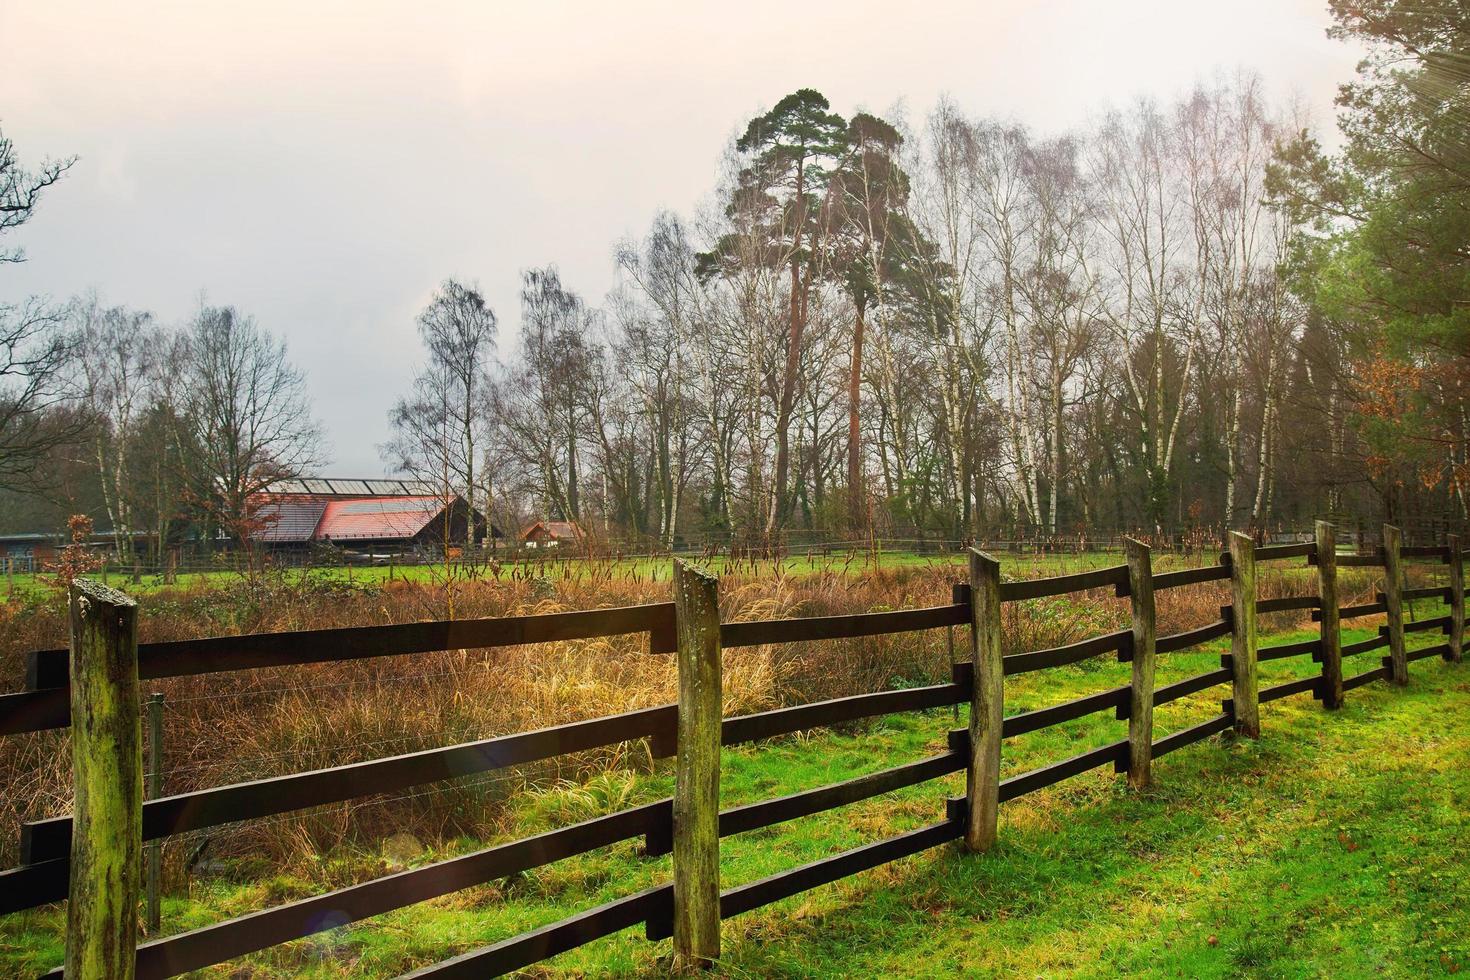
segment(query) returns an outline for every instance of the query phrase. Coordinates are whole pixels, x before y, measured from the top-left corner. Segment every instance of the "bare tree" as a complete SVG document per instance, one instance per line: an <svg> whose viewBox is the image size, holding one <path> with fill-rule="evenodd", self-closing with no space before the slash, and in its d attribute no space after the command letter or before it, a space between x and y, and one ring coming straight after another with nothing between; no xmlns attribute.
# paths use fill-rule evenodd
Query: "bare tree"
<svg viewBox="0 0 1470 980"><path fill-rule="evenodd" d="M63 314L41 299L34 298L12 303L0 303L0 487L35 486L33 467L53 449L77 436L81 417L47 412L66 399L65 369L73 348L73 338L65 328ZM0 133L0 266L24 261L24 250L4 244L3 238L30 221L43 193L65 174L76 158L43 162L39 170L26 170L18 161L12 141Z"/></svg>
<svg viewBox="0 0 1470 980"><path fill-rule="evenodd" d="M103 308L95 295L74 306L79 336L78 355L82 399L95 420L92 449L117 552L121 557L131 554L133 547L135 489L131 463L141 421L152 401L152 386L158 374L151 359L159 348L155 340L151 314L118 307Z"/></svg>
<svg viewBox="0 0 1470 980"><path fill-rule="evenodd" d="M258 511L253 497L279 479L297 476L322 460L321 431L312 417L303 374L288 362L286 346L232 307L201 307L187 328L183 363L179 365L182 415L191 429L197 451L189 457L188 481L194 503L230 535L247 541Z"/></svg>
<svg viewBox="0 0 1470 980"><path fill-rule="evenodd" d="M496 344L497 315L486 305L478 287L447 279L418 318L418 329L428 355L428 365L414 378L412 395L398 400L389 416L394 436L379 450L400 469L427 483L440 484L446 497L454 493L463 494L472 517L466 523L466 544L473 544L475 516L488 506L489 488L482 494L477 469L486 441L489 363Z"/></svg>

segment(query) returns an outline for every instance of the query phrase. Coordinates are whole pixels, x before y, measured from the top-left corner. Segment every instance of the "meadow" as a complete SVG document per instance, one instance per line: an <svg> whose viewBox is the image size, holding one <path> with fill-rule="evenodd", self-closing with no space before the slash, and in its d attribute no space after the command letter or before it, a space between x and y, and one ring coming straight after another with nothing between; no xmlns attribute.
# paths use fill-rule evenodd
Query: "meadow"
<svg viewBox="0 0 1470 980"><path fill-rule="evenodd" d="M1001 849L977 860L946 846L727 922L725 976L944 975L1023 972L1045 975L1407 975L1458 971L1470 956L1462 925L1470 888L1456 872L1470 852L1470 673L1434 659L1414 664L1406 691L1378 683L1351 692L1344 710L1328 714L1306 694L1264 706L1262 740L1212 739L1158 761L1155 788L1130 794L1117 776L1099 771L1003 806ZM480 653L465 652L167 682L166 791L171 792L514 731L672 700L670 658L647 655L638 639L622 638ZM462 780L396 799L366 801L169 842L164 935L658 798L671 792L670 769L638 743L550 765ZM512 934L668 878L668 858L641 858L631 842L221 966L219 976L388 976ZM622 604L665 597L666 575L444 583L268 577L248 586L162 590L144 595L143 638L430 618L452 604L460 617ZM726 714L941 679L967 647L965 630L922 634L730 651L727 655ZM944 710L896 716L725 751L723 794L727 806L809 788L939 752L965 713ZM725 620L942 604L960 570L946 560L883 567L732 574L721 581ZM722 849L726 887L935 820L963 784L958 776L728 840ZM63 735L36 734L0 744L5 823L66 809ZM1004 626L1008 651L1046 646L1117 628L1127 604L1100 592L1008 605ZM1117 739L1126 726L1104 713L1005 741L1007 776ZM1102 659L1007 680L1008 714L1127 682L1127 666ZM657 975L669 944L648 944L636 929L550 961L538 975ZM31 973L59 963L63 909L49 908L0 919L0 973ZM5 652L56 644L61 625L53 603L8 603ZM1224 589L1206 585L1160 594L1160 632L1172 632L1216 618ZM1158 709L1160 735L1211 717L1227 686ZM1160 657L1159 685L1216 667L1225 643ZM1263 575L1261 597L1311 591L1310 570L1279 567ZM1262 617L1273 642L1312 636L1303 612ZM1316 671L1308 657L1262 664L1262 686ZM1343 602L1359 601L1375 587L1367 571L1343 570ZM1063 570L1007 561L1006 573L1021 578ZM1357 619L1344 642L1371 636L1378 623ZM1416 602L1411 617L1442 615L1442 608Z"/></svg>

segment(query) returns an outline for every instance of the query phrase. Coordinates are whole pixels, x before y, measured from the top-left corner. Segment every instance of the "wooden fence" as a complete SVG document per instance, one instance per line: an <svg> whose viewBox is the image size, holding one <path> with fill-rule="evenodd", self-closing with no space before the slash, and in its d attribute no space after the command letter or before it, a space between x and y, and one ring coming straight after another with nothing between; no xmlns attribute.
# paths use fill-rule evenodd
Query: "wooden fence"
<svg viewBox="0 0 1470 980"><path fill-rule="evenodd" d="M1134 787L1149 785L1153 759L1223 731L1257 736L1260 704L1306 692L1335 709L1350 689L1381 679L1406 684L1409 662L1435 655L1459 663L1464 639L1464 557L1458 538L1436 547L1402 547L1398 530L1388 526L1374 555L1339 555L1332 525L1319 522L1313 542L1257 548L1237 533L1214 566L1153 574L1147 546L1130 541L1123 565L1053 578L1003 583L996 560L972 550L969 583L956 586L951 603L933 608L772 621L720 623L716 579L682 563L676 565L673 602L590 612L255 635L138 645L132 600L95 583L77 582L70 591L73 650L37 651L28 661L27 691L0 696L0 735L71 726L76 786L75 812L23 825L20 866L0 873L0 914L68 898L67 975L169 977L634 838L642 838L647 855L672 854L672 881L419 970L413 977L485 976L515 970L640 923L649 939L672 937L677 962L694 966L720 955L720 920L960 838L966 850L981 853L996 842L999 804L1108 764ZM647 632L651 652L677 654L679 702L535 731L142 801L139 680L466 648L481 648ZM136 931L142 845L178 834L527 763L645 738L656 758L676 757L674 797L138 945ZM721 653L724 648L898 633L970 625L972 659L956 665L949 683L867 694L721 719ZM948 751L836 784L721 810L719 748L841 722L963 703L970 705L969 727L950 732ZM947 801L943 821L736 887L720 890L719 840L964 771L966 794ZM1002 604L1103 588L1130 599L1132 628L1051 649L1004 654L999 623ZM1023 774L1000 779L1001 740L1109 709L1128 724L1127 738ZM1103 655L1131 663L1131 683L1042 709L1005 715L1003 678ZM1230 583L1232 600L1218 621L1173 635L1156 636L1154 596L1160 591L1213 580ZM1219 716L1158 738L1153 729L1154 708L1224 683L1232 686ZM1219 669L1160 687L1154 684L1155 658L1227 635L1232 644ZM1317 569L1318 596L1256 600L1258 563L1301 558ZM1318 639L1259 647L1257 614L1307 608L1321 627ZM1345 565L1382 567L1385 589L1372 603L1339 607L1336 569ZM1259 689L1257 663L1301 655L1321 664L1320 674ZM1406 589L1402 565L1411 559L1448 565L1449 587ZM1387 617L1377 638L1342 645L1341 620L1376 615ZM1405 624L1402 603L1436 596L1450 604L1450 616ZM1379 664L1344 678L1345 659L1386 649ZM1445 642L1405 652L1406 632L1442 631Z"/></svg>

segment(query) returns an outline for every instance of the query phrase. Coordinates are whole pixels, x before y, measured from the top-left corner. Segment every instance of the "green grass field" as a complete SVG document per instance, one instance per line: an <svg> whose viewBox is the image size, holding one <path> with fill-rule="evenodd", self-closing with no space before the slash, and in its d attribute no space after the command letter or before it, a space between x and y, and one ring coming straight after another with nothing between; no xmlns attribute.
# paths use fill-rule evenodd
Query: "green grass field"
<svg viewBox="0 0 1470 980"><path fill-rule="evenodd" d="M1470 877L1470 665L1447 665L1436 658L1414 663L1406 690L1380 682L1349 692L1347 707L1331 714L1305 694L1263 706L1260 741L1215 737L1158 760L1154 788L1134 794L1108 769L1087 774L1002 806L1002 843L992 855L967 857L950 844L727 921L719 975L736 977L919 976L1417 976L1451 974L1470 964ZM388 976L533 928L669 878L668 858L642 859L631 842L300 941L212 970L218 976ZM946 731L965 720L942 710L889 717L843 733L816 733L725 751L722 794L727 806L818 786L943 751ZM941 819L944 797L962 792L962 774L816 816L723 841L723 884L728 887ZM385 873L391 866L376 849L324 854L315 866L282 876L240 864L232 874L194 882L191 897L171 896L163 906L167 934ZM513 838L658 798L672 791L669 770L662 763L650 772L613 771L584 784L517 795ZM553 959L534 975L659 975L667 972L668 942L648 943L637 928ZM1105 713L1006 741L1003 775L1024 771L1121 738L1126 726ZM1094 661L1007 680L1007 713L1039 707L1126 682L1127 665ZM51 908L0 919L0 975L26 975L60 962L63 911ZM1227 685L1158 709L1156 737L1214 716ZM1161 658L1158 684L1216 668L1223 643ZM1262 664L1262 687L1317 671L1308 657ZM497 842L464 838L424 854L415 865ZM1377 652L1346 661L1348 675L1378 666ZM1278 633L1272 642L1310 638L1311 633ZM1371 636L1367 629L1345 631L1344 642Z"/></svg>

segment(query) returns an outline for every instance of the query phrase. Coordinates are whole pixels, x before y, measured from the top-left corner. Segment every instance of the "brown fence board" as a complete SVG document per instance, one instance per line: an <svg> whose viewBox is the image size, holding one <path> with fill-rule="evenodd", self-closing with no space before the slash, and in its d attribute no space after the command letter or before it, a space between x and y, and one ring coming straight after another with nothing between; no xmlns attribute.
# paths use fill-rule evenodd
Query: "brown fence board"
<svg viewBox="0 0 1470 980"><path fill-rule="evenodd" d="M1131 642L1131 631L1119 631L1059 647L1036 651L1014 654L1003 657L1003 676L1010 676L1042 669L1070 664L1106 653L1119 651Z"/></svg>
<svg viewBox="0 0 1470 980"><path fill-rule="evenodd" d="M946 821L835 855L723 892L721 896L721 918L730 918L811 889L920 852L961 837L964 829L963 820Z"/></svg>
<svg viewBox="0 0 1470 980"><path fill-rule="evenodd" d="M1349 554L1341 554L1336 557L1336 564L1340 567L1383 567L1385 559L1382 553L1365 555Z"/></svg>
<svg viewBox="0 0 1470 980"><path fill-rule="evenodd" d="M1230 681L1233 675L1231 670L1223 668L1166 685L1155 690L1154 697L1155 706L1170 703L1184 697Z"/></svg>
<svg viewBox="0 0 1470 980"><path fill-rule="evenodd" d="M404 975L402 979L434 977L438 980L470 980L501 975L533 964L644 922L672 914L672 884L664 884L611 902L484 948L472 951Z"/></svg>
<svg viewBox="0 0 1470 980"><path fill-rule="evenodd" d="M1316 545L1314 541L1294 544L1273 545L1256 548L1254 554L1256 561L1263 561L1300 557L1313 558L1316 553Z"/></svg>
<svg viewBox="0 0 1470 980"><path fill-rule="evenodd" d="M1126 739L1085 752L1051 765L1043 767L1003 780L1000 784L1000 801L1005 802L1112 762L1116 768L1120 765L1126 768L1128 753L1128 744Z"/></svg>
<svg viewBox="0 0 1470 980"><path fill-rule="evenodd" d="M1452 618L1447 616L1430 619L1413 621L1403 624L1403 630L1405 634L1418 632L1437 631L1448 632L1452 625Z"/></svg>
<svg viewBox="0 0 1470 980"><path fill-rule="evenodd" d="M1438 656L1448 656L1450 649L1449 643L1443 643L1413 650L1406 653L1407 662L1412 662Z"/></svg>
<svg viewBox="0 0 1470 980"><path fill-rule="evenodd" d="M1084 696L1056 705L1008 716L1004 719L1002 729L1003 738L1035 731L1110 708L1118 709L1118 718L1125 718L1130 700L1130 687L1125 685L1095 694Z"/></svg>
<svg viewBox="0 0 1470 980"><path fill-rule="evenodd" d="M826 811L966 769L968 755L960 750L946 753L815 789L727 809L720 813L719 832L722 837L771 826L786 821Z"/></svg>
<svg viewBox="0 0 1470 980"><path fill-rule="evenodd" d="M1159 591L1194 584L1226 580L1230 577L1229 566L1218 565L1161 573L1153 576L1154 590ZM1119 596L1127 593L1119 591Z"/></svg>
<svg viewBox="0 0 1470 980"><path fill-rule="evenodd" d="M0 914L6 914L64 900L68 897L69 873L69 859L60 859L25 865L0 872Z"/></svg>
<svg viewBox="0 0 1470 980"><path fill-rule="evenodd" d="M22 692L0 695L0 736L33 732L66 727L70 725L70 696L67 688Z"/></svg>
<svg viewBox="0 0 1470 980"><path fill-rule="evenodd" d="M1171 734L1154 742L1152 754L1156 758L1219 733L1229 730L1233 726L1234 720L1233 714L1226 712L1208 721ZM1231 679L1227 671L1225 680Z"/></svg>
<svg viewBox="0 0 1470 980"><path fill-rule="evenodd" d="M1155 645L1156 653L1176 652L1218 638L1230 635L1233 626L1228 619L1222 619L1198 628L1157 638Z"/></svg>
<svg viewBox="0 0 1470 980"><path fill-rule="evenodd" d="M252 669L343 661L448 650L489 648L647 632L657 638L672 638L672 602L615 608L534 615L251 634L143 644L139 645L139 677L143 680ZM37 652L27 672L36 688L65 687L67 668L67 650ZM671 643L661 650L656 642L653 652L672 652Z"/></svg>
<svg viewBox="0 0 1470 980"><path fill-rule="evenodd" d="M672 704L619 715L347 765L214 788L149 801L143 804L143 840L148 841L177 833L278 814L379 793L396 792L406 788L651 736L670 737L678 709ZM69 853L72 822L70 815L22 824L22 856L25 863L64 857Z"/></svg>
<svg viewBox="0 0 1470 980"><path fill-rule="evenodd" d="M882 714L944 707L965 701L969 696L969 685L952 683L925 687L870 693L723 719L722 744L728 746L817 727L836 724Z"/></svg>
<svg viewBox="0 0 1470 980"><path fill-rule="evenodd" d="M1344 606L1339 608L1339 619L1346 619L1359 618L1386 613L1386 605L1381 602ZM1315 622L1320 622L1321 616L1320 611L1314 611L1311 618Z"/></svg>
<svg viewBox="0 0 1470 980"><path fill-rule="evenodd" d="M1341 645L1341 656L1347 657L1388 647L1388 637L1380 635L1376 637Z"/></svg>
<svg viewBox="0 0 1470 980"><path fill-rule="evenodd" d="M1258 703L1266 703L1294 695L1299 693L1312 692L1316 694L1320 691L1321 679L1320 674L1308 677L1302 678L1261 689L1258 693Z"/></svg>
<svg viewBox="0 0 1470 980"><path fill-rule="evenodd" d="M1401 598L1405 600L1430 599L1438 599L1446 603L1450 602L1451 592L1449 586L1435 586L1433 587L1413 588L1401 590Z"/></svg>
<svg viewBox="0 0 1470 980"><path fill-rule="evenodd" d="M1399 554L1404 558L1434 558L1443 561L1447 561L1449 556L1449 549L1445 546L1402 546Z"/></svg>
<svg viewBox="0 0 1470 980"><path fill-rule="evenodd" d="M1000 597L1002 602L1018 601L1070 593L1111 586L1124 588L1125 595L1128 579L1127 564L1067 575L1000 583Z"/></svg>
<svg viewBox="0 0 1470 980"><path fill-rule="evenodd" d="M881 635L969 624L969 604L950 604L937 607L846 615L725 623L721 624L721 645L725 648Z"/></svg>
<svg viewBox="0 0 1470 980"><path fill-rule="evenodd" d="M1319 609L1321 600L1316 596L1293 596L1261 600L1257 601L1257 613L1271 613L1285 611L1307 609Z"/></svg>
<svg viewBox="0 0 1470 980"><path fill-rule="evenodd" d="M1258 648L1257 655L1258 661L1268 661L1288 658L1308 654L1312 654L1320 657L1322 646L1320 638L1268 646Z"/></svg>
<svg viewBox="0 0 1470 980"><path fill-rule="evenodd" d="M1344 690L1349 690L1382 679L1386 679L1391 676L1391 667L1379 667L1357 675L1344 679L1343 684Z"/></svg>

